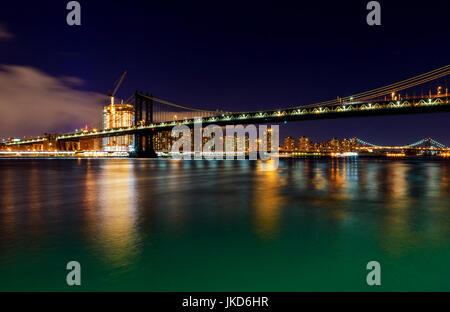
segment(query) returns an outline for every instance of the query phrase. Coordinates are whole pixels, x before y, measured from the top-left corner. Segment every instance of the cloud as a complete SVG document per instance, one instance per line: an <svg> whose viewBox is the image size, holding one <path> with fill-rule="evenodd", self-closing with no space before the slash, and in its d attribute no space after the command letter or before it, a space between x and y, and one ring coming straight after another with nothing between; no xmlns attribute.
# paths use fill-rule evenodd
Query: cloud
<svg viewBox="0 0 450 312"><path fill-rule="evenodd" d="M0 24L0 40L5 39L10 39L14 37L14 35L6 30L6 28Z"/></svg>
<svg viewBox="0 0 450 312"><path fill-rule="evenodd" d="M0 65L0 138L28 136L36 136L47 133L70 131L75 127L80 127L86 124L91 125L99 125L102 117L102 105L106 103L106 96L99 93L76 90L72 87L81 84L82 80L74 77L66 77L60 78L51 76L35 68L23 66Z"/></svg>

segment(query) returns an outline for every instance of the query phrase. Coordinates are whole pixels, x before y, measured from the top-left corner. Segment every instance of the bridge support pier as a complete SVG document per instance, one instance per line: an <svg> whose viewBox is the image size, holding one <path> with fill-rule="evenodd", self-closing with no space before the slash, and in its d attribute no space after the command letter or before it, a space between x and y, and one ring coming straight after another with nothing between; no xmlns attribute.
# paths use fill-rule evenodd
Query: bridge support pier
<svg viewBox="0 0 450 312"><path fill-rule="evenodd" d="M144 95L136 91L135 96L135 124L138 125L144 124L148 125L153 122L153 102L152 98L148 94ZM130 157L147 158L156 158L157 155L154 149L153 142L153 131L144 134L140 133L134 135L135 143L135 152L130 154ZM145 119L144 116L144 106L145 108Z"/></svg>
<svg viewBox="0 0 450 312"><path fill-rule="evenodd" d="M153 133L149 133L151 134L136 134L135 137L135 151L129 155L131 156L129 157L138 158L157 158L157 155L154 149L153 144Z"/></svg>

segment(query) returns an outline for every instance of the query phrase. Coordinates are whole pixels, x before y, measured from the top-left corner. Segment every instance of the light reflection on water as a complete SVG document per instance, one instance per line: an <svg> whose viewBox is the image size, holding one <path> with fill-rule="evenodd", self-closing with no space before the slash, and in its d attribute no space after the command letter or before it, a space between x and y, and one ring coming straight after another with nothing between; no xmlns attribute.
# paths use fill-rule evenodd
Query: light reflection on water
<svg viewBox="0 0 450 312"><path fill-rule="evenodd" d="M286 184L286 179L276 170L262 170L260 162L255 172L255 176L252 182L254 189L252 200L252 205L254 212L254 219L255 229L257 233L266 238L273 238L277 235L280 220L280 209L285 203L285 198L281 195L281 191ZM273 165L273 161L268 161L268 166Z"/></svg>
<svg viewBox="0 0 450 312"><path fill-rule="evenodd" d="M135 256L137 252L136 213L136 191L134 175L134 164L106 163L101 166L101 174L97 175L92 172L91 160L87 160L87 167L84 194L84 200L87 204L84 210L86 214L85 218L87 238L104 254L104 262L108 265L121 267L128 264L131 257Z"/></svg>
<svg viewBox="0 0 450 312"><path fill-rule="evenodd" d="M107 160L84 159L80 160L0 160L1 187L0 232L0 274L8 283L3 283L0 289L25 290L38 286L39 276L30 276L25 272L37 271L48 277L46 287L50 289L64 289L51 266L75 258L83 260L91 275L91 289L184 290L233 290L235 285L241 290L322 290L363 289L363 283L355 284L360 274L356 267L374 257L392 265L400 272L386 289L405 290L449 289L446 276L450 250L450 164L444 161L357 159L328 159L280 160L278 169L271 171L262 170L276 164L247 161L193 161L125 159ZM320 277L330 258L346 267L340 277ZM421 285L411 285L406 276L420 272ZM146 279L158 278L159 284L147 284ZM195 277L199 279L198 285L186 282ZM265 272L261 277L252 271Z"/></svg>

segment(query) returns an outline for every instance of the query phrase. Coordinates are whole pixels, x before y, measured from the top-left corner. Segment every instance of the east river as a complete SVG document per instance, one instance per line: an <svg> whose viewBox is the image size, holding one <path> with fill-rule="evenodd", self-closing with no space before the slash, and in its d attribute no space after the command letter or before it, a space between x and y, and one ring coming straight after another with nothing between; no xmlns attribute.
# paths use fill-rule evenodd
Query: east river
<svg viewBox="0 0 450 312"><path fill-rule="evenodd" d="M262 161L183 161L156 159L0 159L0 291L84 290L89 291L134 290L143 291L450 291L450 161L418 159L355 159L281 159L278 167L271 171L262 170ZM77 260L81 266L81 286L66 285L66 263ZM381 286L368 286L366 281L368 261L378 261L381 266Z"/></svg>

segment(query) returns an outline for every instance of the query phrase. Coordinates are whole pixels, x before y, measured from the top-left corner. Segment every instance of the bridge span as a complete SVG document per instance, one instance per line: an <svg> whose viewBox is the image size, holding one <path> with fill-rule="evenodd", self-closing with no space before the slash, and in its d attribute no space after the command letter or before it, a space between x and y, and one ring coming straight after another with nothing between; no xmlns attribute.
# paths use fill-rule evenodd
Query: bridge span
<svg viewBox="0 0 450 312"><path fill-rule="evenodd" d="M100 138L127 135L135 135L135 148L137 155L154 156L152 138L155 133L171 130L174 126L181 125L192 127L197 123L202 123L202 126L214 125L221 126L241 124L257 124L280 123L291 121L298 121L390 115L450 112L450 101L447 87L438 86L435 94L416 96L401 95L400 91L404 91L447 76L450 72L450 64L424 74L382 87L343 98L308 105L278 109L256 111L238 112L213 111L191 108L179 105L139 92L134 93L134 109L135 121L133 126L101 130L81 131L56 136L56 142L80 141L85 139ZM28 145L45 142L47 138L35 138L26 140L21 140L5 143L10 146ZM158 105L165 106L161 111L157 109Z"/></svg>

